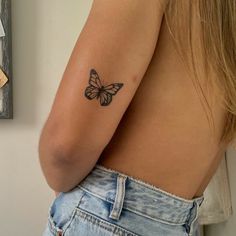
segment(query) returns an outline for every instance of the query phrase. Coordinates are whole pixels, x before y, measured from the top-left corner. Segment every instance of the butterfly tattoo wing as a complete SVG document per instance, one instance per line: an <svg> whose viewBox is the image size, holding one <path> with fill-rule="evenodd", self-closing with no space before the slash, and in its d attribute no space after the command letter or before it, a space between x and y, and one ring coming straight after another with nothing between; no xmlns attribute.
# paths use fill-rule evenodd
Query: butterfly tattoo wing
<svg viewBox="0 0 236 236"><path fill-rule="evenodd" d="M112 96L116 94L123 85L122 83L115 83L105 86L102 85L99 77L97 73L94 69L91 69L90 74L89 85L86 89L85 92L85 96L90 100L96 97L97 99L100 98L100 103L102 106L106 106L110 104L112 100Z"/></svg>
<svg viewBox="0 0 236 236"><path fill-rule="evenodd" d="M122 83L114 83L104 87L100 95L100 103L102 106L106 106L111 103L112 99L112 96L116 94L123 85Z"/></svg>
<svg viewBox="0 0 236 236"><path fill-rule="evenodd" d="M112 95L115 95L123 85L122 83L114 83L112 84L111 84L107 86L104 87L104 90Z"/></svg>
<svg viewBox="0 0 236 236"><path fill-rule="evenodd" d="M85 91L85 96L90 100L91 100L96 97L97 97L99 93L99 89L95 87L92 86L88 86Z"/></svg>
<svg viewBox="0 0 236 236"><path fill-rule="evenodd" d="M100 90L102 86L101 83L100 79L97 73L94 69L91 69L90 74L89 85L86 89L85 91L85 95L87 98L91 100L92 99L96 97L98 97L99 93Z"/></svg>
<svg viewBox="0 0 236 236"><path fill-rule="evenodd" d="M100 102L101 106L105 106L109 105L109 104L112 100L112 95L104 91L100 94Z"/></svg>
<svg viewBox="0 0 236 236"><path fill-rule="evenodd" d="M102 87L100 79L97 73L94 69L91 69L90 73L90 77L89 82L90 85L100 89Z"/></svg>
<svg viewBox="0 0 236 236"><path fill-rule="evenodd" d="M115 83L104 87L100 94L100 103L102 106L106 106L110 104L112 100L112 96L116 94L123 85L122 83Z"/></svg>

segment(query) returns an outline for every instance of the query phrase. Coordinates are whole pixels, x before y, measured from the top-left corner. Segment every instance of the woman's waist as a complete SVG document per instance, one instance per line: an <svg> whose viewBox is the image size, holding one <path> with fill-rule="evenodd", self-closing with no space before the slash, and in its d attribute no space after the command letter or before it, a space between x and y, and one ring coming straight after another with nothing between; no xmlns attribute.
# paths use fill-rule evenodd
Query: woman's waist
<svg viewBox="0 0 236 236"><path fill-rule="evenodd" d="M203 169L193 162L189 163L183 160L185 158L179 159L176 156L171 162L171 158L167 156L169 154L164 155L160 158L157 154L155 158L148 155L141 155L140 153L125 155L116 155L116 153L112 153L111 155L107 155L103 156L98 160L97 164L111 169L116 170L125 174L133 177L161 189L174 194L185 199L191 200L195 197L203 195L197 191L205 174Z"/></svg>
<svg viewBox="0 0 236 236"><path fill-rule="evenodd" d="M102 199L107 202L114 203L116 198L122 197L117 195L117 191L118 187L123 189L123 193L121 189L119 194L123 195L123 208L127 209L152 218L153 219L159 219L176 224L183 224L186 220L189 214L190 209L193 207L194 202L200 205L203 200L203 196L189 200L190 199L185 199L165 191L152 185L130 176L124 174L115 170L107 168L101 165L97 164L94 168L84 180L80 182L79 187L88 192ZM120 186L118 186L118 179L121 179ZM174 212L174 215L170 214Z"/></svg>

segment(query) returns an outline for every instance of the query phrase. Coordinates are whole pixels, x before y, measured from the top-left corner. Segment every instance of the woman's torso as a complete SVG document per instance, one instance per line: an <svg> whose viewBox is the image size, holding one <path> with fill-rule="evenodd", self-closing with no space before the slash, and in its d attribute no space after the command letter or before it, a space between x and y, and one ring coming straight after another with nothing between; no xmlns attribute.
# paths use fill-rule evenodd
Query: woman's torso
<svg viewBox="0 0 236 236"><path fill-rule="evenodd" d="M131 103L123 117L112 139L99 158L98 163L108 168L116 170L137 178L167 191L188 199L201 195L209 182L223 156L225 150L224 146L220 151L218 143L222 131L225 113L217 101L213 107L216 130L215 135L211 137L212 134L203 108L198 95L184 66L175 50L168 31L164 22L161 29L157 46L151 62L143 79Z"/></svg>

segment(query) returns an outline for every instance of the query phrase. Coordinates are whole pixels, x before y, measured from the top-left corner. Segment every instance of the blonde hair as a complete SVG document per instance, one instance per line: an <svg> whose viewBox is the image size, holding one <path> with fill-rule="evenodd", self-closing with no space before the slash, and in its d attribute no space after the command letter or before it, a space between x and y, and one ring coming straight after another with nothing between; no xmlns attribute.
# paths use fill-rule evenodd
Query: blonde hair
<svg viewBox="0 0 236 236"><path fill-rule="evenodd" d="M167 25L174 40L177 49L186 64L194 79L193 81L196 89L201 92L198 94L203 96L203 105L210 125L214 128L214 122L212 110L208 96L213 94L212 98L217 99L227 111L223 132L221 137L221 141L230 144L236 138L236 31L235 27L236 23L236 0L170 0L165 12L165 17ZM204 76L205 79L201 81Z"/></svg>

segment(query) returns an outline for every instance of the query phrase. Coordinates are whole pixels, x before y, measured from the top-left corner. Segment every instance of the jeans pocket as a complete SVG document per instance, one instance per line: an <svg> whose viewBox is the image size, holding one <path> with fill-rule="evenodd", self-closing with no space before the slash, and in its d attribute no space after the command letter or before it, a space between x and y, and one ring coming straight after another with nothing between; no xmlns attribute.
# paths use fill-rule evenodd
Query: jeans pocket
<svg viewBox="0 0 236 236"><path fill-rule="evenodd" d="M79 205L82 198L84 194L84 191L78 188L76 188L68 192L62 192L57 195L54 199L50 205L48 213L48 220L47 222L48 232L52 233L52 235L64 235L66 231L70 226L70 225L74 218L76 211L76 209Z"/></svg>
<svg viewBox="0 0 236 236"><path fill-rule="evenodd" d="M76 210L76 215L75 213L73 224L68 231L67 231L65 236L67 235L74 236L81 235L112 236L116 236L120 235L125 236L140 236L140 235L133 232L129 229L128 230L127 225L123 225L118 222L114 223L114 222L108 219L106 219L99 214L99 212L91 212L84 209L78 208Z"/></svg>
<svg viewBox="0 0 236 236"><path fill-rule="evenodd" d="M65 236L91 235L102 236L109 236L113 235L116 236L120 235L125 236L140 236L131 230L126 221L129 220L121 220L126 222L124 224L119 220L117 221L109 218L110 211L112 206L110 202L108 202L104 199L98 197L91 194L85 190L80 202L76 208L70 226L66 231L64 235Z"/></svg>

